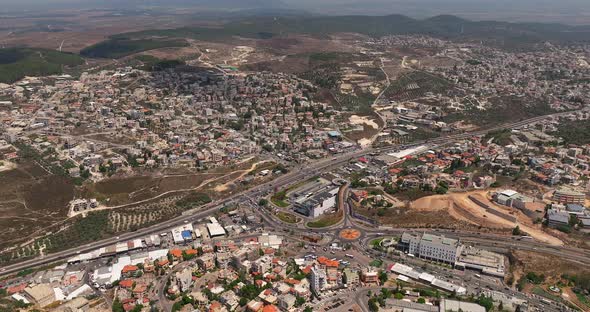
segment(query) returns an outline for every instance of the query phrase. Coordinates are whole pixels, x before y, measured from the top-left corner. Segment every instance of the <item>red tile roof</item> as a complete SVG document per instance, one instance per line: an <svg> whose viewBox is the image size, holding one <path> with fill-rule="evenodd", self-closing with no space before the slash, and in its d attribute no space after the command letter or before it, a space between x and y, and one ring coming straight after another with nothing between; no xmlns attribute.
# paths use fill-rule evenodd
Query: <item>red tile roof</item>
<svg viewBox="0 0 590 312"><path fill-rule="evenodd" d="M119 282L119 286L125 288L131 288L133 285L133 280L128 279L124 279L126 280L123 280Z"/></svg>
<svg viewBox="0 0 590 312"><path fill-rule="evenodd" d="M180 258L182 255L182 251L179 249L172 249L171 251L170 249L170 253L173 257L177 258Z"/></svg>
<svg viewBox="0 0 590 312"><path fill-rule="evenodd" d="M140 269L137 266L133 265L127 265L123 267L122 272L123 273L127 273L134 272Z"/></svg>
<svg viewBox="0 0 590 312"><path fill-rule="evenodd" d="M272 305L266 305L262 310L262 312L278 312L279 310L276 306Z"/></svg>

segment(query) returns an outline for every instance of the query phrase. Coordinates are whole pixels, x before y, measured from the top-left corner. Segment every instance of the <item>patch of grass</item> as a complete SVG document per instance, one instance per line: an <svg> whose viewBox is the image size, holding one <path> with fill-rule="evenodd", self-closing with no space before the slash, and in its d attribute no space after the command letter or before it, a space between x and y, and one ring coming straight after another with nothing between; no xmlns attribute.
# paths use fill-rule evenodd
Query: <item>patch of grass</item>
<svg viewBox="0 0 590 312"><path fill-rule="evenodd" d="M185 209L188 209L196 207L205 204L209 203L212 201L208 194L202 193L191 193L185 197L180 200L176 202L176 206L181 207Z"/></svg>
<svg viewBox="0 0 590 312"><path fill-rule="evenodd" d="M180 66L185 64L185 62L181 60L173 59L169 60L165 59L160 59L156 57L149 55L139 55L133 58L143 64L142 69L148 71L159 71Z"/></svg>
<svg viewBox="0 0 590 312"><path fill-rule="evenodd" d="M503 130L494 131L487 134L482 140L487 142L487 141L493 138L493 142L499 145L504 146L508 145L512 143L512 141L510 138L512 134L510 129L501 129Z"/></svg>
<svg viewBox="0 0 590 312"><path fill-rule="evenodd" d="M587 307L590 307L590 299L585 295L579 292L575 292L576 296L578 300L579 301Z"/></svg>
<svg viewBox="0 0 590 312"><path fill-rule="evenodd" d="M298 222L298 218L294 215L286 212L279 212L277 215L278 218L282 221L288 223L296 223Z"/></svg>
<svg viewBox="0 0 590 312"><path fill-rule="evenodd" d="M289 206L289 204L286 200L287 198L286 193L287 195L287 190L283 190L276 193L271 196L271 202L275 205L282 208L285 208Z"/></svg>
<svg viewBox="0 0 590 312"><path fill-rule="evenodd" d="M537 286L533 288L532 293L533 293L539 296L544 297L551 300L556 301L561 301L561 297L554 295L546 291L540 287L538 286Z"/></svg>
<svg viewBox="0 0 590 312"><path fill-rule="evenodd" d="M326 214L322 216L319 220L313 221L307 223L307 226L313 228L322 228L331 226L336 224L342 220L343 214L340 210L338 212L330 214Z"/></svg>
<svg viewBox="0 0 590 312"><path fill-rule="evenodd" d="M26 269L18 272L17 275L19 277L23 277L31 274L35 271L33 269L29 268L30 269Z"/></svg>
<svg viewBox="0 0 590 312"><path fill-rule="evenodd" d="M184 47L189 45L185 40L179 39L132 39L121 37L115 37L110 39L85 48L79 52L80 54L87 57L100 58L119 58L141 52L155 49L171 47Z"/></svg>
<svg viewBox="0 0 590 312"><path fill-rule="evenodd" d="M376 259L372 260L369 264L370 266L378 268L382 267L383 263L383 261L379 259Z"/></svg>
<svg viewBox="0 0 590 312"><path fill-rule="evenodd" d="M21 79L27 76L45 76L49 75L62 74L64 67L71 67L83 64L83 59L79 56L74 54L42 49L22 48L12 48L8 49L0 49L0 82L5 83L12 83Z"/></svg>
<svg viewBox="0 0 590 312"><path fill-rule="evenodd" d="M378 239L374 239L370 241L370 245L374 248L379 248L381 245L382 240L383 242L383 238L376 238Z"/></svg>

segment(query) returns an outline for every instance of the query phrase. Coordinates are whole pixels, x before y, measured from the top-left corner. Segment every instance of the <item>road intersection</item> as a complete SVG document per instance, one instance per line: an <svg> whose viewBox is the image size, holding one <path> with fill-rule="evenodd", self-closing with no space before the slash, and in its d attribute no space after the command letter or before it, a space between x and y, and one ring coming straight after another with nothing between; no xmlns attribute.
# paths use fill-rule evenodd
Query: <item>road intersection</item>
<svg viewBox="0 0 590 312"><path fill-rule="evenodd" d="M24 261L1 268L0 275L7 275L16 273L24 269L59 262L79 254L118 243L143 237L147 235L164 231L181 224L198 220L211 215L222 207L234 203L249 203L255 210L260 212L255 199L276 189L283 189L289 186L311 178L323 172L328 172L362 156L377 153L388 153L394 151L424 146L429 148L476 136L484 135L489 132L501 129L518 129L545 119L566 116L569 112L537 117L480 131L452 135L405 145L376 148L369 147L364 149L338 155L296 168L268 183L254 187L241 193L235 194L221 200L204 205L196 212L184 215L132 232L123 234L75 248ZM509 249L530 250L562 256L586 265L590 265L590 253L574 247L558 247L530 241L525 243L515 241L510 237L489 234L441 231L434 231L453 237L461 238L462 240L483 246L488 246L505 250ZM344 213L344 221L331 227L319 229L310 229L303 227L284 223L262 212L261 217L270 228L281 229L288 231L305 231L313 233L336 233L345 228L355 228L361 230L360 238L388 235L398 235L410 229L376 228L368 228L361 223L353 221L348 213Z"/></svg>

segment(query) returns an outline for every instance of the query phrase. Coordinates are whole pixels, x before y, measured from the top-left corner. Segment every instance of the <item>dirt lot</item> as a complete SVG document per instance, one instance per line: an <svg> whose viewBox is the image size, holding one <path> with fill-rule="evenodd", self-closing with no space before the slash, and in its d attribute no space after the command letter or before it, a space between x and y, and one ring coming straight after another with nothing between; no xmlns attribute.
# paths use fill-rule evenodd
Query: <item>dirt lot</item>
<svg viewBox="0 0 590 312"><path fill-rule="evenodd" d="M459 229L478 230L478 226L474 224L453 218L445 209L436 209L424 210L412 209L407 206L387 208L382 216L378 216L378 209L374 209L354 206L355 212L367 217L377 220L383 224L406 228L431 228L454 229ZM490 231L488 228L483 231Z"/></svg>
<svg viewBox="0 0 590 312"><path fill-rule="evenodd" d="M465 222L480 227L502 231L512 230L517 225L525 232L537 240L554 245L564 245L561 240L543 231L540 225L534 225L532 221L518 210L501 207L490 202L487 196L487 191L474 191L476 192L457 193L425 197L417 200L410 204L410 208L417 211L424 212L435 211L447 213L451 218ZM517 223L505 219L495 215L491 214L468 198L470 195L485 204L491 207L495 210L517 218Z"/></svg>
<svg viewBox="0 0 590 312"><path fill-rule="evenodd" d="M549 232L544 231L540 225L536 225L526 216L519 211L497 206L490 202L485 191L427 196L414 201L403 207L389 208L379 217L377 209L358 208L354 210L361 214L376 219L385 224L403 227L433 227L449 229L463 229L482 232L489 232L509 234L518 225L520 229L538 240L554 245L564 245L559 233ZM468 198L469 194L496 210L508 215L516 217L518 224L491 214Z"/></svg>

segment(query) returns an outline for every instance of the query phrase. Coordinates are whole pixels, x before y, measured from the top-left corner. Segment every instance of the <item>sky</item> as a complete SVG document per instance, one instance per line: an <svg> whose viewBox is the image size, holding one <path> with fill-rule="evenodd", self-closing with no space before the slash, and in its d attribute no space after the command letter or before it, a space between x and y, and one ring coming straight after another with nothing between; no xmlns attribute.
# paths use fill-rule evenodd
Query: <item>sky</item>
<svg viewBox="0 0 590 312"><path fill-rule="evenodd" d="M413 17L420 18L443 14L451 14L477 20L499 20L537 22L561 22L579 24L585 22L590 25L590 0L0 0L0 16L3 10L44 10L51 9L109 7L126 8L140 8L153 5L162 6L194 6L215 8L221 5L236 8L284 7L279 2L283 3L285 7L299 9L318 14L340 15L349 14L372 15L403 14Z"/></svg>

